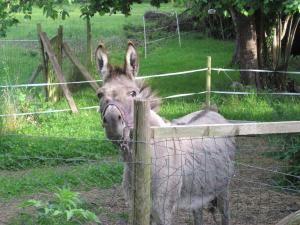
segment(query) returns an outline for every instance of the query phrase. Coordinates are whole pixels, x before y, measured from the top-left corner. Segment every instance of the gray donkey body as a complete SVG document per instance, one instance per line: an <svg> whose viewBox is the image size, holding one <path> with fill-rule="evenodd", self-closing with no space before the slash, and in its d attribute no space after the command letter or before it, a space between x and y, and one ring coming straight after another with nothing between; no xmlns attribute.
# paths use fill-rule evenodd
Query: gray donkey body
<svg viewBox="0 0 300 225"><path fill-rule="evenodd" d="M229 184L234 172L233 160L235 148L234 138L225 137L218 137L212 138L205 137L201 138L193 139L188 138L184 139L152 140L151 146L151 154L152 158L151 169L152 176L151 183L151 196L152 202L151 225L170 225L174 224L174 213L177 208L189 209L193 212L195 225L203 225L202 209L207 206L212 205L217 207L221 213L222 221L222 225L230 225L230 220L228 189ZM124 132L128 127L132 127L133 113L133 100L136 96L150 99L154 99L148 88L135 81L135 77L138 69L137 54L132 43L129 43L126 53L124 68L115 68L108 64L108 57L102 44L96 49L96 61L98 69L104 80L103 86L98 90L98 96L100 100L100 110L103 123L107 137L117 144L119 144L128 138L128 134ZM220 115L214 111L205 110L193 113L168 123L153 110L150 111L150 126L187 125L212 124L222 124L229 122ZM132 158L131 157L132 150L130 144L128 149L121 149L125 163L123 185L127 202L131 203ZM155 103L151 106L154 110Z"/></svg>

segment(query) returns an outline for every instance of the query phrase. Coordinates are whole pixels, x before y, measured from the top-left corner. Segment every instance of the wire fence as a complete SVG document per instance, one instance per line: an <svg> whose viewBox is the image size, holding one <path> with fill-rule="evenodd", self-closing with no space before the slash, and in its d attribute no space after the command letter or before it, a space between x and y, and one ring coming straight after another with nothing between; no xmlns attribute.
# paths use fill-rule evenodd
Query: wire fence
<svg viewBox="0 0 300 225"><path fill-rule="evenodd" d="M14 130L2 132L0 136L0 200L0 224L25 224L34 212L18 207L25 197L48 201L55 186L66 186L79 191L89 208L95 212L104 225L129 223L131 212L130 203L123 193L121 186L123 169L144 163L145 167L150 164L153 169L151 181L154 185L153 208L157 210L152 216L161 220L162 224L168 224L173 220L172 225L190 224L194 220L193 213L181 204L205 205L209 210L203 214L204 224L211 224L229 216L224 212L217 211L222 201L214 201L224 189L224 182L231 181L229 186L230 220L232 224L243 225L273 225L286 216L300 209L300 197L299 157L298 153L300 148L299 135L295 134L259 135L243 137L202 137L170 138L166 140L154 140L150 142L152 157L149 164L140 161L134 162L122 150L111 144L111 140L105 138L101 122L95 125L95 116L90 123L88 116L68 120L61 115L63 119L56 124L47 124L47 118L39 117L33 120L29 116L49 114L72 111L68 108L57 109L38 107L29 112L19 106L18 101L28 104L38 103L40 99L32 99L31 95L35 96L42 91L30 93L30 89L64 84L77 85L93 82L102 82L102 80L46 83L27 84L25 80L9 80L8 84L1 82L0 91L11 91L15 109L0 115L1 118L24 117L28 124L35 124L38 130L40 120L50 130L40 135L30 127L21 131ZM3 42L14 43L15 51L3 50L5 57L20 57L24 54L37 64L38 44L33 40L3 40ZM279 93L248 91L210 90L211 94L246 95L266 95L299 96L299 93ZM12 74L30 73L36 65L15 61L6 65L8 77ZM246 70L211 68L213 72L227 76L232 83L235 79L226 72L252 71L259 73L285 73L293 75L300 75L297 71ZM208 67L192 70L136 77L140 79L179 76L188 76L207 71ZM173 99L199 95L207 95L207 90L197 92L181 93L152 100ZM72 131L72 129L83 129L78 124L100 132L88 134ZM85 47L78 42L73 41L74 50L78 56ZM35 46L31 50L21 51L18 47L19 42ZM87 107L79 107L79 110L94 110L100 107L89 102ZM118 43L122 45L124 40L116 38L110 44ZM53 127L57 125L61 129L69 126L70 130L58 131ZM234 160L232 153L232 138L235 138ZM39 224L33 216L28 224ZM27 97L17 91L24 88ZM168 27L162 27L152 32L163 30ZM196 216L201 217L201 213L198 209ZM7 51L11 51L11 55L7 55ZM169 218L170 206L172 214ZM124 140L113 140L119 142Z"/></svg>
<svg viewBox="0 0 300 225"><path fill-rule="evenodd" d="M187 224L194 220L193 215L186 205L182 209L182 204L188 205L193 203L208 206L208 211L203 211L203 218L204 224L213 224L215 220L220 221L224 213L219 211L222 202L208 201L208 196L219 196L222 187L214 185L222 176L222 181L230 181L229 191L230 213L230 220L232 224L273 225L286 216L300 208L299 201L300 188L296 185L300 180L299 176L293 173L294 166L290 164L292 159L296 159L296 155L292 156L287 160L282 160L289 151L300 147L299 143L287 146L286 135L274 136L236 137L235 161L231 161L230 157L220 158L220 155L229 154L232 149L232 137L189 138L150 142L152 154L151 165L153 169L151 179L153 186L153 207L157 210L163 224L168 224L170 218L165 215L168 211L170 197L181 195L182 198L175 198L174 206L171 217L174 225ZM6 153L1 150L0 159L0 180L7 184L0 187L0 198L6 199L5 203L0 203L1 214L0 219L3 224L7 224L17 218L23 222L21 215L33 213L18 207L25 195L29 198L41 199L45 201L50 199L52 185L66 185L79 191L84 201L93 203L90 209L101 207L101 211L96 214L105 225L123 223L129 223L131 210L120 186L123 168L130 168L135 163L140 164L145 162L133 162L123 155L120 159L117 150L111 145L109 140L98 138L92 139L42 136L6 135L1 137L1 146L7 144ZM39 151L32 151L36 146L40 146ZM231 172L231 166L236 168ZM9 201L13 196L15 201Z"/></svg>
<svg viewBox="0 0 300 225"><path fill-rule="evenodd" d="M281 96L300 96L300 93L288 92L262 92L251 90L253 91L231 91L207 90L205 91L193 92L185 93L181 93L163 97L153 99L152 101L158 101L166 99L171 99L180 98L199 95L205 95L209 93L214 94L237 95L258 95ZM37 87L56 86L64 84L71 85L87 84L88 83L101 83L102 81L100 78L99 80L85 81L76 81L47 83L22 84L8 85L0 85L0 89L9 90L20 88L25 88L26 90L29 88ZM184 71L169 73L150 75L144 76L140 76L135 79L139 80L144 80L154 78L169 77L182 75L183 76L189 76L198 73L208 71L208 68L202 68L198 69ZM221 71L233 82L234 82L232 78L226 72L235 72L250 71L260 73L264 73L271 74L278 73L282 74L284 71L259 70L255 70L231 69L215 68L211 68L211 71L216 71L219 75ZM9 116L13 117L18 116L24 116L41 114L45 114L63 112L70 112L70 109L49 109L44 111L34 112L24 112L9 114L1 114L0 117L5 117ZM93 106L80 107L79 110L85 110L98 109L98 106L93 105ZM300 73L296 71L285 71L286 74L291 74L296 75Z"/></svg>

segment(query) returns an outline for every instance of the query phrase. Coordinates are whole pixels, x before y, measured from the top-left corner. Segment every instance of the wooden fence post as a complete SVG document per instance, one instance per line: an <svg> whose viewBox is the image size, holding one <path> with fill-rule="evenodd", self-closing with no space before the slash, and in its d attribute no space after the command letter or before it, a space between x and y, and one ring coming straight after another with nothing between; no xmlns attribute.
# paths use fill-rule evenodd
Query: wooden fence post
<svg viewBox="0 0 300 225"><path fill-rule="evenodd" d="M181 48L182 44L181 46L181 40L180 29L178 15L176 10L175 13L177 26L177 30L178 36L179 45Z"/></svg>
<svg viewBox="0 0 300 225"><path fill-rule="evenodd" d="M88 15L86 18L86 23L87 39L87 60L86 64L87 68L92 64L92 36L91 25L90 18Z"/></svg>
<svg viewBox="0 0 300 225"><path fill-rule="evenodd" d="M57 47L56 51L58 63L62 69L63 59L63 54L62 49L63 51L63 27L61 24L58 29L57 40Z"/></svg>
<svg viewBox="0 0 300 225"><path fill-rule="evenodd" d="M42 41L44 47L49 59L49 66L51 66L52 64L53 69L53 73L60 84L60 88L61 87L63 92L70 107L72 112L78 112L75 102L69 89L64 76L63 75L62 69L59 64L55 53L49 39L46 34L46 33L43 32L39 34Z"/></svg>
<svg viewBox="0 0 300 225"><path fill-rule="evenodd" d="M144 48L145 60L147 57L147 38L146 29L146 25L145 16L143 16L143 21L144 35Z"/></svg>
<svg viewBox="0 0 300 225"><path fill-rule="evenodd" d="M44 47L42 41L40 37L40 33L42 32L42 28L40 23L37 24L37 29L38 39L40 43L41 53L43 64L43 69L45 77L46 82L48 82L49 71L48 64L48 59L46 55L45 56ZM47 102L49 99L49 91L48 86L45 86L45 98Z"/></svg>
<svg viewBox="0 0 300 225"><path fill-rule="evenodd" d="M210 107L211 105L210 99L211 95L211 56L208 56L207 59L207 65L206 82L206 107Z"/></svg>
<svg viewBox="0 0 300 225"><path fill-rule="evenodd" d="M134 123L133 162L132 186L133 192L132 194L133 204L131 220L131 225L149 225L150 223L151 201L150 196L151 174L151 159L150 136L151 134L149 118L150 118L150 105L148 101L139 99L135 99L134 102Z"/></svg>

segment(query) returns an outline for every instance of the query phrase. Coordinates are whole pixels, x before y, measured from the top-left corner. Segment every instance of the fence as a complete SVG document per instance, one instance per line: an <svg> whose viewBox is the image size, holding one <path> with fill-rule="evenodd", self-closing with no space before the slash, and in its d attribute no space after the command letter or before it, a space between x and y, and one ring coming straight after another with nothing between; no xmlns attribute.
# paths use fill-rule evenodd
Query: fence
<svg viewBox="0 0 300 225"><path fill-rule="evenodd" d="M284 157L285 151L284 144L271 144L277 137L272 138L266 143L265 137L245 137L251 135L294 133L300 132L300 121L264 123L254 123L190 126L185 125L172 127L151 127L147 126L147 102L140 102L135 107L138 112L135 117L136 121L136 128L133 143L135 151L133 162L124 162L133 166L133 171L135 171L134 192L132 218L135 224L147 224L151 207L149 191L150 191L149 167L157 166L158 171L167 169L159 187L164 191L158 195L162 200L158 205L162 210L169 191L163 183L174 182L174 177L181 177L185 175L181 162L174 166L168 163L175 155L180 162L187 155L183 150L182 145L188 144L189 148L196 151L196 146L205 146L207 141L218 144L224 135L230 137L243 135L237 139L238 145L235 162L236 174L232 180L230 190L233 195L230 199L233 224L274 224L287 215L297 210L300 206L294 202L298 199L299 188L289 183L292 179L296 184L300 177L284 170L291 167L287 161L277 160L269 155ZM1 142L11 151L5 150L1 155L1 175L2 183L7 183L7 187L12 191L14 182L11 181L23 178L18 184L23 188L38 191L45 190L35 186L47 186L53 181L57 185L64 185L60 180L61 176L73 187L79 184L83 186L94 187L93 180L97 180L97 187L109 187L120 182L120 173L123 163L108 154L106 148L111 149L106 140L102 139L85 139L50 137L29 137L25 135L3 134ZM182 75L186 76L192 73L207 72L207 91L195 93L188 93L164 97L168 99L200 94L205 94L208 102L214 91L210 90L210 71L222 71L222 69L210 68L209 62L207 68L176 73L160 74L147 77L140 77L140 79ZM93 193L104 199L106 205L100 205L110 211L112 205L122 208L123 212L128 212L124 201L113 199L116 194L113 188L104 193L97 191ZM174 213L177 222L173 224L188 224L192 219L188 212L176 209ZM11 115L1 115L1 117L35 115L35 114L71 111L69 108L64 110L49 110L41 112L24 112ZM28 146L11 146L9 139L15 139L21 143L28 139ZM2 85L2 88L14 89L27 87L27 83L23 85ZM41 151L31 153L27 148L36 142ZM207 150L195 155L195 163L202 156L209 157ZM40 175L35 171L39 170L43 171L45 166L50 167L51 172ZM150 153L149 149L156 154L150 160L142 158ZM212 218L204 216L204 220L209 224L214 223ZM55 146L47 147L49 142L57 143L63 147ZM44 87L48 83L31 84L32 86ZM117 224L106 218L109 216L102 216L108 221L103 224ZM7 211L9 207L0 204L1 211ZM116 189L118 199L122 199L121 191ZM28 173L22 171L32 167L37 167ZM95 109L99 106L82 107L82 109ZM257 94L252 92L237 92L237 94ZM74 120L63 124L72 127ZM0 192L11 195L6 188ZM81 191L84 197L92 194ZM285 95L298 94L296 93L281 93ZM192 192L187 194L192 201ZM90 201L94 202L95 198L90 197ZM83 122L88 119L86 117L82 117ZM16 166L20 172L14 172ZM102 82L98 81L81 81L84 82ZM60 172L62 166L66 171ZM300 145L296 144L295 152ZM229 140L224 146L230 145ZM279 183L283 181L290 185ZM205 172L210 168L203 168ZM299 72L290 72L294 75ZM50 85L59 85L58 82ZM121 207L118 201L123 202ZM174 155L174 150L178 152Z"/></svg>
<svg viewBox="0 0 300 225"><path fill-rule="evenodd" d="M45 186L48 191L50 186L69 184L73 187L79 188L111 187L115 184L119 184L121 175L120 173L123 163L106 152L105 148L115 152L106 139L71 139L72 133L59 133L55 130L43 137L32 137L22 134L10 134L2 136L1 163L1 183L6 184L0 192L8 196L17 194L12 190L16 189L22 193L22 189L37 192L46 191L40 186ZM248 140L241 143L237 154L238 160L236 161L237 175L232 181L231 191L233 196L230 201L233 205L232 221L236 224L273 224L285 216L297 210L300 206L293 202L298 199L299 187L279 183L283 180L289 182L298 182L300 177L284 170L293 167L287 162L282 162L266 156L277 154L284 158L286 153L284 144L277 144L275 151L272 144L268 143L265 150L260 146L253 146L244 142L259 142L255 139L250 137L240 137ZM174 149L173 140L174 138L180 156L184 157L179 142L188 142L189 146L204 145L208 137L218 143L220 136L235 136L273 133L277 134L290 132L294 133L299 132L299 122L260 123L225 125L198 126L194 127L184 126L163 128L153 127L146 130L139 130L135 132L136 138L143 141L134 141L135 149L153 148L168 153L160 157L156 156L150 161L144 161L142 151L137 151L134 166L138 178L146 176L146 180L135 179L135 190L137 195L134 199L133 221L139 224L149 221L150 204L149 199L149 167L160 163L173 157L171 153ZM143 79L183 75L188 76L195 73L206 72L206 90L197 92L177 94L156 99L172 99L196 95L206 95L206 104L210 106L211 94L243 95L260 94L270 95L299 96L299 93L280 93L212 90L211 83L211 72L225 73L238 70L218 68L212 68L209 60L206 68L172 73L152 75L138 78ZM62 109L42 108L41 110L33 111L18 110L14 113L1 114L0 118L5 118L18 116L26 119L30 124L41 118L37 115L43 114L52 115L59 112L71 112L69 108ZM91 80L89 81L81 81L27 84L9 84L1 85L0 88L9 90L26 89L38 87L91 83L95 84L103 81L99 80ZM166 163L168 171L163 182L183 175L182 166L174 168ZM106 201L106 209L117 202L112 196L110 200L106 195L114 196L116 191L109 189L107 193L95 193ZM176 210L177 224L189 223L191 219L188 212ZM86 122L88 116L81 117L81 121L63 121L62 125L74 129L73 123L79 123ZM82 110L98 109L98 106L88 105L77 109ZM142 134L149 132L148 140L155 139L154 143L145 140ZM137 114L143 118L142 129L146 129L144 113ZM40 151L32 152L28 150L32 144ZM259 70L254 72L274 73L279 71ZM8 211L7 207L0 204L0 212ZM126 212L127 207L122 199L122 210ZM204 219L209 225L214 221L210 218ZM41 175L37 171L43 171L49 167L48 171ZM300 72L287 72L288 74L299 75ZM123 199L121 191L117 190L119 198ZM115 224L108 218L105 224ZM166 199L167 194L163 193L160 197ZM90 125L95 131L100 127ZM18 141L22 144L18 145L11 144ZM298 144L293 147L297 153ZM101 179L95 185L92 181ZM168 139L168 143L158 139ZM296 152L291 158L297 158ZM169 171L181 171L173 174ZM63 114L57 117L65 118ZM57 137L50 137L54 133ZM61 181L61 176L66 182ZM54 142L59 144L52 146ZM143 195L148 193L147 198ZM81 193L86 194L81 189ZM17 208L14 204L13 209Z"/></svg>
<svg viewBox="0 0 300 225"><path fill-rule="evenodd" d="M174 11L173 14L173 16L175 16L174 20L176 20L176 26L175 35L170 35L166 37L163 37L152 40L149 39L148 36L151 33L158 32L156 31L161 31L172 28L172 25L169 25L147 30L146 21L146 19L144 15L143 18L143 26L144 44L144 50L145 60L147 57L147 46L152 43L154 43L170 38L177 36L178 36L179 47L180 46L181 48L181 40L180 27L180 23L178 17L177 11ZM169 16L171 19L172 15Z"/></svg>
<svg viewBox="0 0 300 225"><path fill-rule="evenodd" d="M257 123L223 124L210 124L177 126L155 127L150 127L150 109L149 102L141 100L135 100L134 114L135 122L133 145L133 186L132 203L133 205L132 224L150 225L150 216L154 219L153 210L160 216L159 220L164 224L174 224L174 220L171 220L174 209L181 206L180 201L188 201L184 198L189 198L189 202L184 204L189 205L195 210L197 200L206 204L209 195L206 188L213 188L214 197L217 197L220 192L220 187L216 187L211 184L212 181L210 176L215 176L215 183L219 179L231 179L230 168L225 176L220 176L221 170L231 166L232 152L227 153L229 158L226 158L226 151L232 151L231 138L237 136L271 134L300 133L300 121ZM261 170L282 174L293 177L293 175L261 168L240 162L240 165ZM256 181L245 180L246 183L273 188L278 188L280 187ZM224 208L221 212L222 221L226 221L230 218ZM299 189L292 189L291 187L290 191L299 192ZM198 169L202 169L205 171L193 171ZM190 140L190 146L185 142ZM248 219L249 224L255 224ZM217 204L230 204L222 202ZM299 181L299 176L294 177ZM222 141L225 141L225 145L222 145ZM158 151L160 150L166 151L163 153ZM158 186L156 182L162 182ZM199 192L193 189L201 189ZM164 185L163 182L171 184ZM218 154L214 149L218 149ZM191 183L190 176L193 177ZM198 193L202 191L202 196ZM200 223L201 218L196 224ZM152 195L152 204L150 201ZM198 146L200 141L201 147ZM192 146L192 150L188 149ZM192 167L192 171L188 170ZM189 158L192 157L191 162ZM286 189L281 187L282 190Z"/></svg>

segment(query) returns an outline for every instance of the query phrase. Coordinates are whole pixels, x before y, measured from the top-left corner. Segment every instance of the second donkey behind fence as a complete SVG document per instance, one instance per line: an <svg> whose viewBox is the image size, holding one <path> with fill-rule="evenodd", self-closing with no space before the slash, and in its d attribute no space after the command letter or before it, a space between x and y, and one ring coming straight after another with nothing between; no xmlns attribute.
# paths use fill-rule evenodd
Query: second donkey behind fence
<svg viewBox="0 0 300 225"><path fill-rule="evenodd" d="M151 141L151 155L152 159L151 170L152 175L151 182L151 197L152 201L151 220L151 225L170 225L175 224L175 212L177 208L190 209L193 213L195 225L203 225L203 214L202 209L207 206L217 206L221 214L221 225L230 225L230 216L228 190L229 184L234 172L233 160L235 148L234 139L229 137L210 138L206 137L200 137L196 139L186 139ZM158 103L154 100L154 96L149 88L135 79L138 72L138 57L134 45L129 41L125 56L125 62L123 67L111 66L108 61L108 56L103 44L99 45L96 51L96 62L97 68L103 80L103 84L97 93L100 100L100 109L102 121L107 137L120 147L125 164L123 179L123 186L127 202L131 203L132 148L128 131L133 125L133 99L137 97L151 100L150 125L163 127L172 124L198 125L203 124L223 124L229 122L215 111L205 110L193 113L168 123L155 112Z"/></svg>

